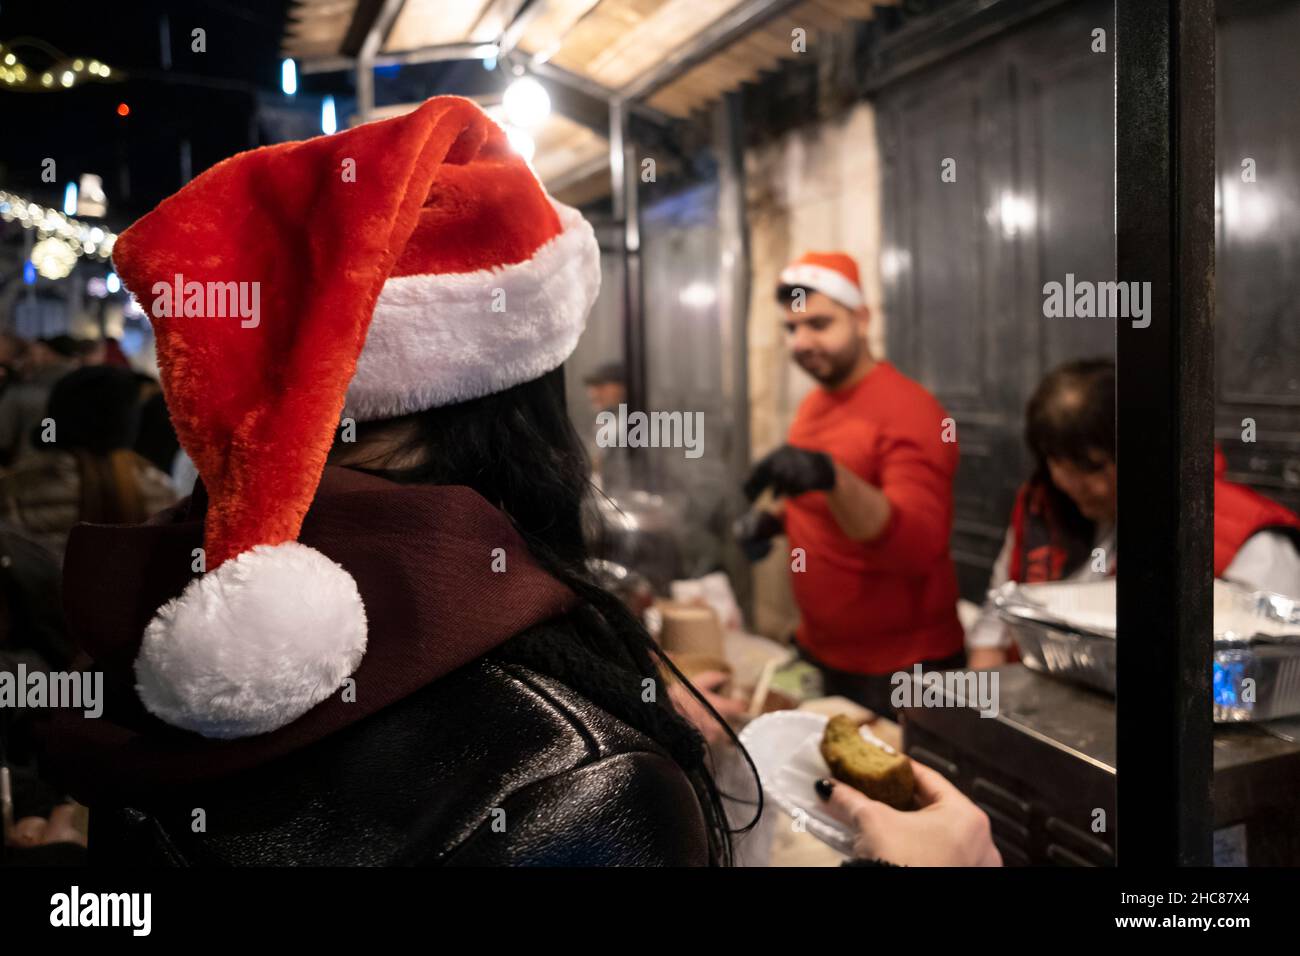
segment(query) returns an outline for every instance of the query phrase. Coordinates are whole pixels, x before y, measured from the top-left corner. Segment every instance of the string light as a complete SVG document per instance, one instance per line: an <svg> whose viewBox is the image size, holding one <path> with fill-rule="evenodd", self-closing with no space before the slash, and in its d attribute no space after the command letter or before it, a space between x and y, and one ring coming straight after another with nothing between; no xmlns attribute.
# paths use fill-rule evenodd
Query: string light
<svg viewBox="0 0 1300 956"><path fill-rule="evenodd" d="M67 215L54 208L46 208L17 195L0 190L0 219L6 222L17 221L23 228L36 230L40 239L55 238L63 242L74 254L103 260L110 258L117 235ZM56 259L61 258L60 252L47 245L46 251L54 254Z"/></svg>
<svg viewBox="0 0 1300 956"><path fill-rule="evenodd" d="M0 82L11 91L41 92L56 89L67 89L87 81L107 81L115 75L109 66L96 59L86 60L82 58L71 59L61 58L39 74L32 73L13 49L0 44Z"/></svg>
<svg viewBox="0 0 1300 956"><path fill-rule="evenodd" d="M50 236L39 240L33 247L30 260L39 274L45 278L55 280L64 278L71 273L79 256L78 252L74 246L61 238Z"/></svg>

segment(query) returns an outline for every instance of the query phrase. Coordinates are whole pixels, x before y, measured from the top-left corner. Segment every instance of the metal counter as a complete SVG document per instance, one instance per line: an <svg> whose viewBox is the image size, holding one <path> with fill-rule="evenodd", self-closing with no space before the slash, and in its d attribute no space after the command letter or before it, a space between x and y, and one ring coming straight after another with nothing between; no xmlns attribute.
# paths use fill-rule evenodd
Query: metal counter
<svg viewBox="0 0 1300 956"><path fill-rule="evenodd" d="M990 815L996 841L1007 865L1114 865L1116 840L1115 797L1116 740L1114 699L1035 673L1018 664L999 667L999 714L983 718L971 706L913 707L902 709L903 747L912 757L941 771ZM1300 742L1284 740L1255 725L1223 725L1215 729L1213 745L1215 858L1216 864L1300 865Z"/></svg>

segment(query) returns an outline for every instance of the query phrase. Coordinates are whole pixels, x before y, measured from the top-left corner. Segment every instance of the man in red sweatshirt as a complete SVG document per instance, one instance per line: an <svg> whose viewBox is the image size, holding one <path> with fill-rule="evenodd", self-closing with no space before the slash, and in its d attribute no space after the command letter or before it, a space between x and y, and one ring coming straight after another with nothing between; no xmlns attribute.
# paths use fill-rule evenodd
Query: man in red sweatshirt
<svg viewBox="0 0 1300 956"><path fill-rule="evenodd" d="M778 510L759 514L742 533L742 543L756 557L783 527L790 545L793 591L802 616L796 639L802 653L823 672L827 693L847 696L878 712L890 714L891 676L920 662L926 670L964 666L963 631L956 613L958 587L948 547L953 519L952 484L958 460L955 422L926 389L871 353L866 336L869 320L854 260L843 253L807 253L781 273L778 291L792 357L819 385L801 403L785 444L761 460L752 470L744 489L751 502L766 488L784 500Z"/></svg>

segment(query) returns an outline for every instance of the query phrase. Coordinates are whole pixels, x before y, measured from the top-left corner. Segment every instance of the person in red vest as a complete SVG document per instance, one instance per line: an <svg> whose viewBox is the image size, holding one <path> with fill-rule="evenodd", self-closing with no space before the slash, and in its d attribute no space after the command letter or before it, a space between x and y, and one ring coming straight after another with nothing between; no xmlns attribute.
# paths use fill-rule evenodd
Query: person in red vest
<svg viewBox="0 0 1300 956"><path fill-rule="evenodd" d="M1026 440L1038 463L1035 473L1018 491L1004 543L991 575L990 590L1010 581L1027 583L1105 578L1115 572L1117 487L1115 448L1115 365L1109 358L1071 361L1047 374L1026 406ZM1226 480L1226 459L1216 446L1214 488L1214 575L1252 588L1300 597L1300 516L1246 486ZM967 637L971 667L993 667L1008 660L1009 641L994 609L988 604Z"/></svg>
<svg viewBox="0 0 1300 956"><path fill-rule="evenodd" d="M956 611L958 588L949 548L953 516L952 487L959 455L954 422L928 390L870 352L867 337L870 314L863 299L856 262L846 254L809 252L781 273L778 295L792 358L819 383L801 403L785 444L759 461L744 486L751 502L766 488L785 501L774 511L756 512L740 538L752 558L762 556L774 535L784 530L790 544L793 591L802 619L795 639L803 655L823 672L826 693L844 695L879 713L890 714L891 675L920 663L928 670L964 666L963 633Z"/></svg>

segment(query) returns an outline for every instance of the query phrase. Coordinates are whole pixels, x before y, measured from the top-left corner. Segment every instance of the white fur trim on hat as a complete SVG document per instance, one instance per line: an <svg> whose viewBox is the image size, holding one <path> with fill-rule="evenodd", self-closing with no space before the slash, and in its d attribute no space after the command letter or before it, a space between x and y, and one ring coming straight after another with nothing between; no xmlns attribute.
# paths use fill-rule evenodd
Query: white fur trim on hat
<svg viewBox="0 0 1300 956"><path fill-rule="evenodd" d="M600 286L599 249L592 228L578 211L553 201L563 231L538 249L530 259L503 267L469 273L391 277L384 283L342 414L360 421L383 419L492 394L539 377L562 364L574 350Z"/></svg>
<svg viewBox="0 0 1300 956"><path fill-rule="evenodd" d="M781 286L792 287L800 287L823 293L832 299L849 308L856 308L863 305L864 301L860 288L851 280L841 273L830 268L806 263L789 266L780 273Z"/></svg>
<svg viewBox="0 0 1300 956"><path fill-rule="evenodd" d="M360 663L367 643L366 615L356 583L347 571L316 550L296 542L256 546L190 583L181 595L160 609L148 626L135 664L136 690L148 710L167 723L213 738L239 738L268 732L288 724L335 692Z"/></svg>

